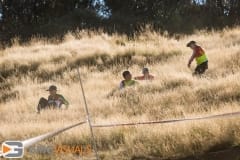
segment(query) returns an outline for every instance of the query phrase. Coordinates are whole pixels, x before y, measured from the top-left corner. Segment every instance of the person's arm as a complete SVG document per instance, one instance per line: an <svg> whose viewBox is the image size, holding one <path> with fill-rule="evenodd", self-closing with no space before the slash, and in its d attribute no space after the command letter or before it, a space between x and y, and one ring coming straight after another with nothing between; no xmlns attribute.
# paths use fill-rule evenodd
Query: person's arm
<svg viewBox="0 0 240 160"><path fill-rule="evenodd" d="M188 66L190 69L191 64L195 57L196 53L194 51L188 62Z"/></svg>
<svg viewBox="0 0 240 160"><path fill-rule="evenodd" d="M69 103L69 102L61 95L60 97L62 101L62 102L68 109Z"/></svg>
<svg viewBox="0 0 240 160"><path fill-rule="evenodd" d="M142 80L142 77L140 76L138 76L133 78L136 80Z"/></svg>

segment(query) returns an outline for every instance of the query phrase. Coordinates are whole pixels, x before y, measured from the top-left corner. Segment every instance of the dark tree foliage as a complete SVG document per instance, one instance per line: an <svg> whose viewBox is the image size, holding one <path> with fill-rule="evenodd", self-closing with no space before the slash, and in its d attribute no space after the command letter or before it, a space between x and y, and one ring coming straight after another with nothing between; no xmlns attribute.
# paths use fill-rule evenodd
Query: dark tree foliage
<svg viewBox="0 0 240 160"><path fill-rule="evenodd" d="M61 31L61 24L65 25L64 30L69 24L69 29L83 28L92 29L102 28L109 33L115 32L126 33L132 33L139 30L143 25L150 24L157 30L166 30L172 33L190 33L195 29L221 28L227 26L239 25L240 19L240 0L103 0L107 6L101 6L101 0L4 0L0 0L0 11L3 15L2 20L0 20L0 40L8 40L15 36L21 36L30 37L37 33L34 31L38 30L37 34L41 33L41 27L51 24L49 32L53 32L54 30ZM104 20L99 15L97 20L91 15L95 11L96 18L98 14L110 13L110 17ZM59 28L54 28L52 27L54 23ZM62 24L58 22L62 20ZM93 11L90 14L89 10Z"/></svg>
<svg viewBox="0 0 240 160"><path fill-rule="evenodd" d="M93 0L0 0L0 10L3 16L0 22L0 40L9 40L11 37L24 35L27 36L31 36L32 32L35 28L48 23L57 18L68 14L77 8L82 9L90 8Z"/></svg>
<svg viewBox="0 0 240 160"><path fill-rule="evenodd" d="M106 4L112 9L112 17L117 16L127 17L130 15L132 15L139 20L144 23L149 23L154 25L158 28L163 29L175 31L184 30L189 30L191 27L196 29L201 28L222 27L228 25L230 26L239 23L240 15L240 0L106 0Z"/></svg>

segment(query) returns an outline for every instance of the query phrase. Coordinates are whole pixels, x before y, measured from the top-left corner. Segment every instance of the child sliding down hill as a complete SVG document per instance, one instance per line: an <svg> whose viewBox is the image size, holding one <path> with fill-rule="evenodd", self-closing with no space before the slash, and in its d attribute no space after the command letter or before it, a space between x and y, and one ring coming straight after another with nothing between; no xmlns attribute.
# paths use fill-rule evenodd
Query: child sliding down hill
<svg viewBox="0 0 240 160"><path fill-rule="evenodd" d="M48 99L46 99L42 97L39 101L37 108L37 113L40 113L40 110L48 108L52 108L51 107L55 109L57 108L61 108L62 103L63 104L67 107L68 107L69 103L62 95L58 94L57 93L57 87L53 85L52 86L51 85L47 91L49 91L50 95L49 95Z"/></svg>
<svg viewBox="0 0 240 160"><path fill-rule="evenodd" d="M140 76L133 78L136 79L134 80L133 79L132 81L132 76L130 72L128 71L124 71L122 74L122 75L124 79L124 80L121 81L119 89L113 89L107 96L108 97L112 96L120 89L121 90L127 87L136 86L134 85L140 84L136 81L134 81L136 80L153 80L154 78L154 76L150 75L149 72L148 68L143 68L143 76Z"/></svg>
<svg viewBox="0 0 240 160"><path fill-rule="evenodd" d="M122 74L124 79L125 80L121 81L120 85L120 89L122 89L126 87L133 86L137 84L138 84L138 82L134 80L132 80L132 76L130 72L128 71L124 71Z"/></svg>

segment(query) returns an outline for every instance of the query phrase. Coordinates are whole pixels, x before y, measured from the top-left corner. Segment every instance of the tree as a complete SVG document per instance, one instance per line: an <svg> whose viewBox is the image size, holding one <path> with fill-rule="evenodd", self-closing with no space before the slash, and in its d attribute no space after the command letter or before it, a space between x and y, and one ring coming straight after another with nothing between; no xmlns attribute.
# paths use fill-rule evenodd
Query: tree
<svg viewBox="0 0 240 160"><path fill-rule="evenodd" d="M3 18L0 27L0 34L4 35L6 36L0 36L0 40L3 38L8 39L6 35L10 35L12 37L22 33L27 34L31 34L31 29L35 29L33 28L47 23L58 17L63 16L71 12L76 8L80 8L84 9L86 8L90 8L91 4L92 4L92 0L36 0L0 0L0 10L2 10Z"/></svg>

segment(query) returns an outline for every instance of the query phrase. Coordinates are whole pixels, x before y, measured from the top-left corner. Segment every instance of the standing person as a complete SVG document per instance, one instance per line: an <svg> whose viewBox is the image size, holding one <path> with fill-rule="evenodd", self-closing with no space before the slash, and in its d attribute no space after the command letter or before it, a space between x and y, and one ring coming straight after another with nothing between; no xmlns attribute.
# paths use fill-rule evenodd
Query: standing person
<svg viewBox="0 0 240 160"><path fill-rule="evenodd" d="M134 80L132 80L132 76L130 72L128 71L124 71L122 74L122 75L124 79L125 80L121 81L120 85L120 89L124 89L123 88L136 85L138 83Z"/></svg>
<svg viewBox="0 0 240 160"><path fill-rule="evenodd" d="M142 71L143 76L142 74L142 76L138 76L133 79L137 80L153 80L154 78L154 76L149 73L149 69L147 68L143 68Z"/></svg>
<svg viewBox="0 0 240 160"><path fill-rule="evenodd" d="M48 99L42 98L44 97L40 98L37 108L37 113L40 113L41 110L44 109L53 107L54 109L58 108L62 108L61 107L63 103L67 108L69 106L69 102L62 96L63 95L57 94L57 87L55 85L51 85L47 91L49 91L49 94Z"/></svg>
<svg viewBox="0 0 240 160"><path fill-rule="evenodd" d="M208 59L206 55L204 50L199 46L197 45L195 41L189 41L191 42L187 43L187 47L190 47L193 51L193 53L189 60L188 65L189 69L190 68L192 61L195 59L197 63L197 67L196 67L194 72L193 75L200 75L204 73L208 68Z"/></svg>

